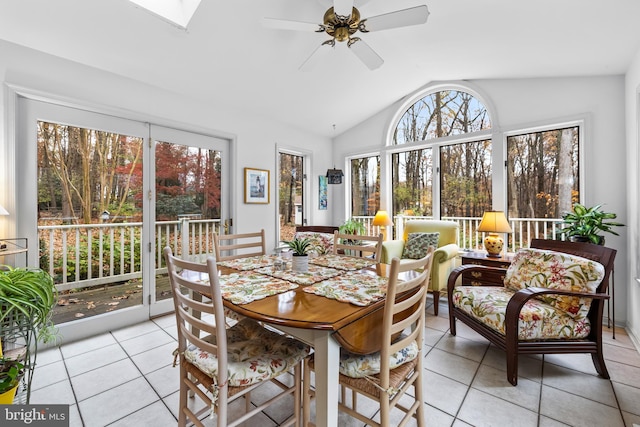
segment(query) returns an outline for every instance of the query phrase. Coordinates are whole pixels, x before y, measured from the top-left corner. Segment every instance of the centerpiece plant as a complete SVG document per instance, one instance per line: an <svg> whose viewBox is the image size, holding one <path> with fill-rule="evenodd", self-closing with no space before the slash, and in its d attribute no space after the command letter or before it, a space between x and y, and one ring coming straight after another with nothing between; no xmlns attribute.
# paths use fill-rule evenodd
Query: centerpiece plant
<svg viewBox="0 0 640 427"><path fill-rule="evenodd" d="M312 241L308 238L298 239L300 238L294 238L293 240L285 242L290 249L292 250L293 254L292 267L293 271L300 272L304 272L308 271L308 257L307 251L310 249Z"/></svg>

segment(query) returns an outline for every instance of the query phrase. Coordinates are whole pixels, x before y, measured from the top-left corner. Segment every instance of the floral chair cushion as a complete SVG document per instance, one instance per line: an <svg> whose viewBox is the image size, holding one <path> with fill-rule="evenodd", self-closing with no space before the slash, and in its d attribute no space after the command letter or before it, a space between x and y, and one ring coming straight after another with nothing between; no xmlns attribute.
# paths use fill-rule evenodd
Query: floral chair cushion
<svg viewBox="0 0 640 427"><path fill-rule="evenodd" d="M516 291L529 287L540 287L578 292L595 293L598 285L603 279L605 272L604 266L594 261L577 256L559 252L529 248L519 250L515 256L505 276L504 283L506 288ZM548 294L536 298L578 320L587 317L592 299L576 297Z"/></svg>
<svg viewBox="0 0 640 427"><path fill-rule="evenodd" d="M334 235L329 233L309 232L296 232L295 237L297 239L303 239L307 238L311 241L309 252L314 252L318 254L318 255L329 254L333 252Z"/></svg>
<svg viewBox="0 0 640 427"><path fill-rule="evenodd" d="M427 253L430 246L437 248L440 234L439 232L434 232L432 233L409 233L402 254L402 258L417 259L423 258Z"/></svg>
<svg viewBox="0 0 640 427"><path fill-rule="evenodd" d="M341 351L341 358L339 368L339 372L344 375L353 378L362 378L380 373L380 352L367 355L363 355L353 354L346 351ZM391 355L390 360L390 369L393 369L415 359L419 353L418 344L414 341L408 346Z"/></svg>
<svg viewBox="0 0 640 427"><path fill-rule="evenodd" d="M229 386L245 386L272 379L291 368L310 353L310 347L292 338L268 330L252 320L244 319L227 330L227 343ZM217 357L190 344L184 353L185 358L205 373L213 378L217 375L218 363ZM209 336L209 342L215 343L215 336Z"/></svg>
<svg viewBox="0 0 640 427"><path fill-rule="evenodd" d="M588 336L591 326L588 317L577 318L542 301L534 298L529 300L521 310L518 325L518 340L555 339L578 339ZM461 286L454 288L453 302L456 307L462 310L467 314L500 333L505 335L505 327L504 322L507 304L514 292L504 287L482 286Z"/></svg>

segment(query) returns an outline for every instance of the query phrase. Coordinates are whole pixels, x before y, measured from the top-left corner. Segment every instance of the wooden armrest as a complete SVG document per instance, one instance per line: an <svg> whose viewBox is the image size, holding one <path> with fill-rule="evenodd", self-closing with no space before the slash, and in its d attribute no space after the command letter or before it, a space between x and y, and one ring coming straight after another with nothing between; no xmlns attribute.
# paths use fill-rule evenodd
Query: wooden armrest
<svg viewBox="0 0 640 427"><path fill-rule="evenodd" d="M481 265L471 264L466 264L457 267L451 271L447 283L447 290L450 295L456 285L457 278L464 273L468 273L476 271L487 272L498 272L506 275L506 269ZM504 282L500 282L492 283L489 282L480 284L479 286L504 286ZM464 284L463 282L462 286L471 286L471 284Z"/></svg>

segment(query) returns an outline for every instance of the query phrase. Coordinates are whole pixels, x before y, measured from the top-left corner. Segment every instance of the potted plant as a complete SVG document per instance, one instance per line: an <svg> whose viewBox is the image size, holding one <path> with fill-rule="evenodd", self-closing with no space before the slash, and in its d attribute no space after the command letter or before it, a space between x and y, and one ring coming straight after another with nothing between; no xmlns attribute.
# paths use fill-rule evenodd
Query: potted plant
<svg viewBox="0 0 640 427"><path fill-rule="evenodd" d="M351 218L346 220L343 224L339 226L339 232L342 234L353 234L360 235L366 233L366 228L363 222L358 221Z"/></svg>
<svg viewBox="0 0 640 427"><path fill-rule="evenodd" d="M52 319L52 310L56 303L57 293L53 279L46 271L34 268L15 268L4 265L0 270L0 338L4 344L18 341L25 345L26 351L23 359L26 378L27 404L30 397L30 387L37 351L38 342L48 342L55 339L55 329ZM9 353L10 349L5 346L5 353Z"/></svg>
<svg viewBox="0 0 640 427"><path fill-rule="evenodd" d="M304 272L308 271L308 256L307 251L311 245L311 240L307 238L300 239L295 237L293 240L285 242L289 248L291 248L293 253L292 264L292 270L299 272Z"/></svg>
<svg viewBox="0 0 640 427"><path fill-rule="evenodd" d="M21 349L17 354L17 356L4 356L0 345L0 404L9 404L13 403L17 389L21 380L24 375L24 362L25 349Z"/></svg>
<svg viewBox="0 0 640 427"><path fill-rule="evenodd" d="M595 244L604 245L604 237L599 233L606 232L616 235L620 235L611 228L625 225L612 220L617 218L617 214L604 212L599 205L588 208L581 204L577 203L573 206L573 211L565 213L562 217L563 221L560 223L565 226L556 233L572 241L590 242Z"/></svg>

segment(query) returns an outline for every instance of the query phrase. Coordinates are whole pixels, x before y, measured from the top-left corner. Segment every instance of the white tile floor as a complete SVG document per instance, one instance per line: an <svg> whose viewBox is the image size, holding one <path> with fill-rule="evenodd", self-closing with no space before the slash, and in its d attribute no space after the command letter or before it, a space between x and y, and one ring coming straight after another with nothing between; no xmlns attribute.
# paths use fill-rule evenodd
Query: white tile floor
<svg viewBox="0 0 640 427"><path fill-rule="evenodd" d="M430 427L449 426L604 426L611 427L640 425L640 356L623 330L617 328L615 341L610 330L605 328L605 355L612 380L598 378L589 355L553 355L521 358L519 368L520 375L517 388L506 382L504 353L489 344L480 336L459 323L457 337L449 335L447 307L441 304L439 317L433 316L431 306L428 310L425 346L424 380L427 422ZM178 368L172 368L172 352L176 346L175 318L171 315L41 352L34 378L31 403L53 404L57 403L70 404L71 426L150 426L159 427L176 425L178 378ZM270 411L246 424L258 426L276 426L293 413L290 406ZM341 413L340 426L362 425ZM372 404L370 410L375 413L376 407Z"/></svg>

